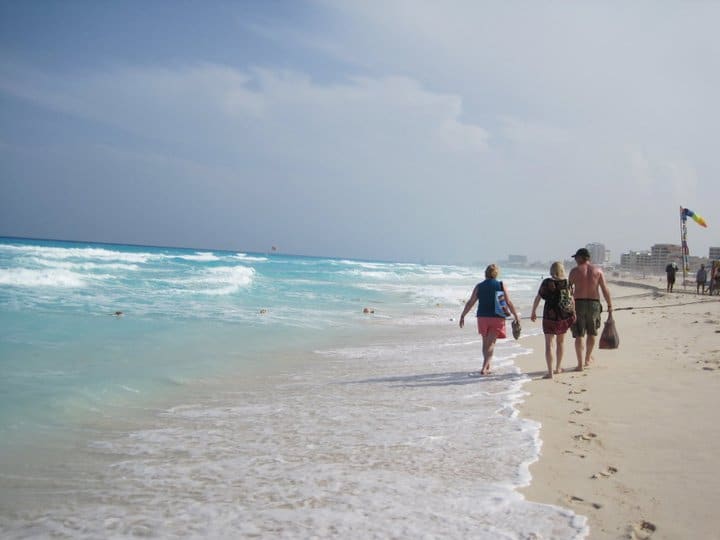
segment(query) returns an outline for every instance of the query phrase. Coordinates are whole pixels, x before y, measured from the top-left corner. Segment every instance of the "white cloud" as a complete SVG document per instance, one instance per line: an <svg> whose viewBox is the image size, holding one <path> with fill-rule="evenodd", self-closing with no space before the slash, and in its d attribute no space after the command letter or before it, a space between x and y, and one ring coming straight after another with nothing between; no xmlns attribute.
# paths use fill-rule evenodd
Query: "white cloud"
<svg viewBox="0 0 720 540"><path fill-rule="evenodd" d="M311 16L291 25L280 16L239 23L240 29L266 45L290 51L280 64L260 61L237 65L200 62L149 67L125 66L98 72L39 73L3 63L2 91L136 137L127 143L130 156L139 144L148 144L154 153L187 161L228 199L238 193L260 210L269 208L293 219L296 251L314 251L331 222L334 233L356 239L369 256L392 253L390 246L408 246L406 254L467 259L504 256L509 252L527 252L531 257L556 256L591 240L605 241L613 251L647 247L654 241L672 241L676 232L673 217L677 205L720 198L714 142L720 111L714 96L720 91L720 43L714 37L719 6L711 3L687 4L636 2L621 9L606 4L448 1L311 2ZM181 176L176 167L159 165L158 174ZM713 224L712 210L697 209ZM551 214L556 207L563 210L559 220Z"/></svg>
<svg viewBox="0 0 720 540"><path fill-rule="evenodd" d="M436 152L451 149L484 150L487 145L487 130L462 120L462 99L456 95L435 93L423 88L417 81L402 77L369 78L357 77L340 82L323 84L314 81L306 74L289 70L256 69L245 71L208 64L174 69L138 68L116 69L101 73L62 79L25 73L14 86L6 84L5 89L47 107L113 125L140 134L173 140L193 139L197 131L219 138L227 135L237 141L263 134L262 139L284 140L288 146L275 148L278 153L290 152L299 147L304 151L331 143L336 146L345 141L363 138L366 144L393 138L434 147Z"/></svg>

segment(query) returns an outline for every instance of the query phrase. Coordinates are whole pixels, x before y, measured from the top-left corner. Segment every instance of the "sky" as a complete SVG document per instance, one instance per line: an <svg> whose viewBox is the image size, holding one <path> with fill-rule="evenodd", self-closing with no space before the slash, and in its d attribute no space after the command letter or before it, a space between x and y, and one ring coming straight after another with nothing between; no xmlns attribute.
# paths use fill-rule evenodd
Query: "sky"
<svg viewBox="0 0 720 540"><path fill-rule="evenodd" d="M720 191L717 135L720 117L720 40L715 39L720 3L668 1L556 1L402 0L92 1L0 0L0 235L268 252L272 246L285 253L365 259L450 263L491 262L518 253L540 261L564 259L589 242L603 242L616 262L623 251L648 249L655 243L680 243L679 207L686 206L706 219L707 230L688 222L689 253L706 257L709 246L720 246Z"/></svg>

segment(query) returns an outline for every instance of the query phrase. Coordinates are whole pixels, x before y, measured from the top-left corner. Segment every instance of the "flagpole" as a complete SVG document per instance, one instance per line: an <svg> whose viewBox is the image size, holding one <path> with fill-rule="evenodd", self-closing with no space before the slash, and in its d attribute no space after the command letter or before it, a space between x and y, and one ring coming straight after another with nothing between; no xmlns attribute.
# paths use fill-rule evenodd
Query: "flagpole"
<svg viewBox="0 0 720 540"><path fill-rule="evenodd" d="M686 281L688 269L688 258L689 250L687 240L687 217L682 206L680 206L680 222L681 244L682 255L683 275L683 287L687 286L686 285Z"/></svg>

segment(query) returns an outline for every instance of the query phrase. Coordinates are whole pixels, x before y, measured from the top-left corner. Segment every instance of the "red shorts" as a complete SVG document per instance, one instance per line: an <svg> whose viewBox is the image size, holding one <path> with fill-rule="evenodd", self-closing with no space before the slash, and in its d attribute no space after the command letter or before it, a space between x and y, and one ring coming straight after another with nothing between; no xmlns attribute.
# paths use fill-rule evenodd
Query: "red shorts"
<svg viewBox="0 0 720 540"><path fill-rule="evenodd" d="M506 321L504 318L496 317L478 317L477 320L479 334L484 337L493 332L497 338L506 338Z"/></svg>
<svg viewBox="0 0 720 540"><path fill-rule="evenodd" d="M557 321L544 318L542 322L543 334L558 335L565 334L575 321L575 316L571 317L572 318Z"/></svg>

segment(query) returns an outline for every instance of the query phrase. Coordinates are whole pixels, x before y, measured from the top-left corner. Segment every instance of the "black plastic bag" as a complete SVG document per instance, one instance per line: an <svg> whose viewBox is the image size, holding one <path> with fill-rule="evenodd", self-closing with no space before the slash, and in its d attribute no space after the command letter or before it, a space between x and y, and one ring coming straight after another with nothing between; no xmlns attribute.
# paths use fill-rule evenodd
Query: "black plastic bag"
<svg viewBox="0 0 720 540"><path fill-rule="evenodd" d="M610 313L606 322L605 323L600 339L599 346L600 349L617 349L619 346L619 337L612 314Z"/></svg>

